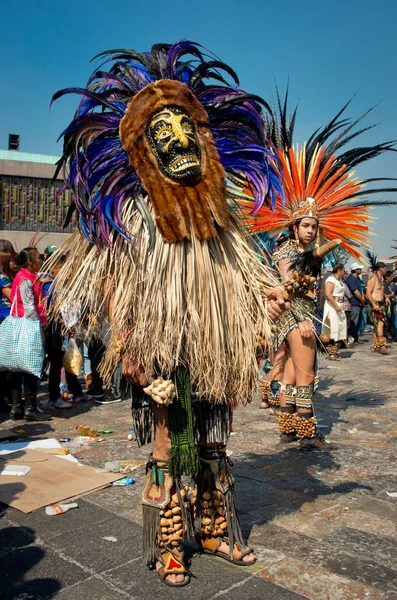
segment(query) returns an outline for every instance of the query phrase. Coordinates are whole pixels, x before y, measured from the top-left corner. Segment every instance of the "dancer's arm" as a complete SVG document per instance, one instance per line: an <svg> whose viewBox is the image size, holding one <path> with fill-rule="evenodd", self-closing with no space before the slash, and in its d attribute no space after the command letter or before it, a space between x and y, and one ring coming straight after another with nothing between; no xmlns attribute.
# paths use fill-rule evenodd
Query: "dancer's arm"
<svg viewBox="0 0 397 600"><path fill-rule="evenodd" d="M291 273L290 269L292 262L290 258L283 258L279 260L277 265L283 282L284 281L289 280L291 277Z"/></svg>

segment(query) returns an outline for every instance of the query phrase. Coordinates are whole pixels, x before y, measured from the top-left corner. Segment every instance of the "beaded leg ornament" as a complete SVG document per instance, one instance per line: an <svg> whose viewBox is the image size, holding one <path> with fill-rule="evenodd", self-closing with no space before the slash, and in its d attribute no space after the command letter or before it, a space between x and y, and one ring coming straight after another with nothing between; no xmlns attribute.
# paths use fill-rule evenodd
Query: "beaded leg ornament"
<svg viewBox="0 0 397 600"><path fill-rule="evenodd" d="M378 348L378 352L381 354L387 354L387 350L386 343L387 342L386 337L379 337L378 340L378 344L379 344Z"/></svg>
<svg viewBox="0 0 397 600"><path fill-rule="evenodd" d="M261 401L269 404L270 388L270 384L269 380L265 377L263 377L260 383L260 384L259 388Z"/></svg>
<svg viewBox="0 0 397 600"><path fill-rule="evenodd" d="M239 553L243 547L243 539L237 512L234 485L234 479L230 469L231 461L227 456L224 447L218 448L200 447L201 467L200 472L196 479L197 486L193 493L192 501L194 522L196 531L196 538L204 550L208 548L211 552L215 550L215 546L219 547L223 539L229 546L229 557L232 559L236 549ZM214 538L218 539L215 544Z"/></svg>
<svg viewBox="0 0 397 600"><path fill-rule="evenodd" d="M279 411L276 412L277 421L280 432L280 443L289 443L296 440L295 423L294 417L296 408L295 403L296 389L294 385L290 384L284 385L280 383L279 388L279 393L284 392L284 396L287 406L281 406Z"/></svg>
<svg viewBox="0 0 397 600"><path fill-rule="evenodd" d="M315 416L311 413L298 415L299 414L295 413L294 418L294 425L296 433L296 437L301 440L306 439L312 439L316 437L317 430L316 427L317 421Z"/></svg>
<svg viewBox="0 0 397 600"><path fill-rule="evenodd" d="M141 494L143 509L143 560L149 568L154 568L158 559L166 566L171 560L168 555L172 556L174 561L181 562L181 550L180 546L183 540L193 534L189 503L189 488L183 488L179 479L173 479L169 471L169 462L155 459L151 456L146 466L146 482Z"/></svg>
<svg viewBox="0 0 397 600"><path fill-rule="evenodd" d="M336 358L334 357L338 357L339 348L339 344L337 342L335 343L329 343L327 346L327 351L330 359L333 360Z"/></svg>
<svg viewBox="0 0 397 600"><path fill-rule="evenodd" d="M277 421L280 432L280 443L289 443L294 441L297 439L295 427L295 411L293 407L280 407L280 410L276 414Z"/></svg>
<svg viewBox="0 0 397 600"><path fill-rule="evenodd" d="M296 413L294 416L294 421L297 437L301 440L305 438L311 439L316 437L316 419L313 413L312 397L314 392L314 383L304 386L296 386L296 406L300 408L311 409L311 412L306 414L300 414Z"/></svg>
<svg viewBox="0 0 397 600"><path fill-rule="evenodd" d="M306 386L296 386L296 404L297 408L301 408L310 409L310 412L302 413L297 412L294 416L294 425L297 437L300 441L300 445L302 449L313 450L331 450L336 449L336 445L326 442L324 436L317 430L317 420L313 410L312 398L314 393L314 382Z"/></svg>

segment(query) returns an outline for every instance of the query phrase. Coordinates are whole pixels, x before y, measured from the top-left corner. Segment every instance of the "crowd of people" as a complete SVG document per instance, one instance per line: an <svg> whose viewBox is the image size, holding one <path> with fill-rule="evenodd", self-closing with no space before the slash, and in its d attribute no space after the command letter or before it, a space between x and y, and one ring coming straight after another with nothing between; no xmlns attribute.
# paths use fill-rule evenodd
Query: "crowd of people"
<svg viewBox="0 0 397 600"><path fill-rule="evenodd" d="M41 255L35 247L24 248L18 254L9 240L0 239L0 324L9 316L36 322L40 328L45 350L41 376L35 375L28 371L0 370L0 410L5 418L9 417L13 420L24 418L29 421L43 421L51 419L51 411L70 409L76 404L81 402L94 401L100 405L121 402L121 364L117 367L112 377L110 387L104 388L98 367L104 352L104 343L81 326L76 311L63 310L60 318L51 320L49 316L53 297L53 284L66 257L61 258L49 273L42 272L43 263L58 249L54 246L48 246ZM79 373L72 372L63 366L65 352L71 339L75 341L81 355L82 368ZM41 381L48 381L48 397L38 404L37 399ZM27 354L35 352L31 345L27 350ZM82 380L84 377L86 390L83 392ZM0 340L0 344L5 342L4 338Z"/></svg>
<svg viewBox="0 0 397 600"><path fill-rule="evenodd" d="M330 360L340 360L339 349L347 346L351 347L359 343L360 337L365 333L373 332L373 342L371 350L383 354L387 353L387 341L397 341L396 278L391 270L387 268L385 263L380 261L366 267L373 270L365 283L362 277L362 273L366 266L355 261L347 269L341 262L333 268L331 273L325 272L321 280L319 292L319 301L316 313L318 321L317 330L321 342L325 345Z"/></svg>
<svg viewBox="0 0 397 600"><path fill-rule="evenodd" d="M104 352L103 342L83 329L76 318L71 317L64 311L61 319L48 323L47 316L51 308L52 292L51 287L65 259L61 258L49 273L42 273L42 263L58 249L54 246L48 246L41 255L36 248L25 248L18 255L9 241L2 239L0 243L0 323L10 314L40 321L45 342L45 357L41 379L27 373L0 371L0 409L14 420L24 417L28 420L45 420L50 418L48 411L55 409L71 409L75 403L91 401L101 404L121 402L122 375L121 362L117 367L111 380L111 387L105 389L99 371L99 364ZM374 340L371 350L383 354L387 352L385 343L380 345L379 339L397 341L397 279L384 263L379 262L373 274L365 284L361 275L366 266L354 261L348 269L340 262L329 272L323 272L317 291L318 303L313 317L318 338L318 345L325 349L329 360L341 360L339 350L343 347L351 347L359 343L362 334L373 332ZM80 375L84 378L86 390L82 387L81 378L63 367L63 357L70 337L75 338L82 357L82 366ZM281 337L271 379L278 381L280 373L284 368L286 350ZM36 397L41 381L48 381L48 398L39 404ZM266 393L261 404L262 409L272 405L275 391L273 382L272 394ZM282 239L279 245L285 253Z"/></svg>

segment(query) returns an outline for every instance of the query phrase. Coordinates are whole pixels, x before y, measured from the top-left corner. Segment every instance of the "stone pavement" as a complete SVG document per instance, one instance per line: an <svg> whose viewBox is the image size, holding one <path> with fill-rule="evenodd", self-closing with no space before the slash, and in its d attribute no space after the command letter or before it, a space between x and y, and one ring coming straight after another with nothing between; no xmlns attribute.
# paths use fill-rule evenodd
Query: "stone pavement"
<svg viewBox="0 0 397 600"><path fill-rule="evenodd" d="M320 358L321 380L316 406L320 424L339 448L335 453L309 453L300 451L295 444L288 447L279 445L275 420L266 411L258 410L258 400L248 408L238 408L229 447L236 477L238 501L244 533L258 554L258 562L252 567L234 567L222 559L194 555L191 562L192 582L188 588L172 589L161 584L154 573L147 572L140 562L141 518L139 495L144 477L144 463L148 450L126 441L125 436L130 420L127 402L106 407L85 405L55 416L52 422L44 424L19 424L30 437L71 437L74 424L83 423L114 430L103 442L76 450L84 463L101 468L106 460L132 458L143 463L134 474L136 485L124 488L108 488L78 500L79 508L57 517L49 517L41 510L28 516L0 504L0 595L3 600L41 599L78 600L117 600L122 598L160 600L187 598L194 600L237 599L254 600L258 599L362 600L397 599L397 499L387 494L397 491L397 401L396 344L388 357L371 354L368 335L364 343L342 352L343 360L337 364ZM116 538L115 542L104 540L109 536Z"/></svg>

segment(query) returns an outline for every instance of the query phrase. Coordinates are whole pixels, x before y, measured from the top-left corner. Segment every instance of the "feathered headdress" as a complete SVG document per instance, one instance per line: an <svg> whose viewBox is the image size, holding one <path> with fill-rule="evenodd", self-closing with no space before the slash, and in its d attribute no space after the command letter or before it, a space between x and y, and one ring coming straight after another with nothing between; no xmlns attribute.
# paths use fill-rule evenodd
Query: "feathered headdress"
<svg viewBox="0 0 397 600"><path fill-rule="evenodd" d="M397 191L397 188L370 188L367 184L379 181L397 181L393 178L382 178L360 179L354 177L354 167L387 151L395 151L395 140L372 146L359 147L339 152L345 146L372 126L366 127L354 132L355 126L371 111L368 111L357 119L341 118L350 103L350 100L326 126L316 131L303 146L293 147L293 135L297 112L296 107L291 117L287 116L288 89L284 101L277 95L278 114L268 121L269 136L277 149L277 153L283 167L285 200L278 198L276 208L273 213L266 205L253 213L254 201L248 194L241 202L253 232L265 231L269 234L281 232L297 219L305 217L315 217L318 221L321 235L328 240L338 238L342 239L342 247L355 257L360 257L359 246L366 246L369 229L368 223L373 219L368 210L370 207L397 204L393 202L363 200L363 196L377 193Z"/></svg>
<svg viewBox="0 0 397 600"><path fill-rule="evenodd" d="M368 261L370 270L374 273L376 273L383 265L384 267L384 263L379 262L377 257L374 252L372 252L366 249L365 254Z"/></svg>
<svg viewBox="0 0 397 600"><path fill-rule="evenodd" d="M52 101L66 94L79 94L83 97L73 120L60 137L64 137L64 153L58 164L58 171L65 166L69 171L64 178L73 191L74 199L68 217L77 208L80 226L88 239L98 245L112 245L114 231L129 240L130 235L122 219L122 205L128 199L135 203L152 238L154 233L153 220L144 199L145 189L137 170L130 162L119 135L119 127L131 100L151 84L160 81L171 80L183 83L205 110L213 140L227 179L242 177L247 181L255 197L254 212L265 205L274 208L276 204L276 194L281 195L282 191L278 169L278 161L265 138L262 107L270 111L268 105L259 97L245 93L238 88L238 78L234 71L215 56L208 53L199 44L184 40L172 45L156 44L147 54L131 50L112 50L100 54L95 58L104 57L105 61L91 76L85 88L67 88L55 94ZM114 64L105 71L103 65L109 62ZM233 81L231 86L227 81L228 77Z"/></svg>
<svg viewBox="0 0 397 600"><path fill-rule="evenodd" d="M271 110L264 101L239 89L237 76L231 68L193 42L183 40L173 45L157 44L147 54L129 50L113 50L99 55L112 65L95 70L85 88L72 88L56 93L54 99L69 93L81 94L82 98L73 120L64 132L64 153L57 169L66 168L66 182L73 190L74 204L69 211L78 210L80 228L65 243L60 251L68 256L57 277L54 309L55 315L65 301L80 307L83 320L94 330L103 323L103 304L112 296L111 341L107 346L102 363L102 377L108 379L124 353L134 363L141 365L148 379L155 378L157 372L170 379L177 365L188 366L192 386L205 396L221 402L238 395L244 403L251 398L257 382L256 346L258 330L270 342L272 334L262 290L279 285L268 267L259 261L257 251L236 207L241 190L239 180L244 179L254 197L254 211L265 205L276 206L276 196L282 194L279 159L266 136L262 109ZM188 172L193 162L201 177L178 179L180 166ZM160 146L163 133L168 151Z"/></svg>

